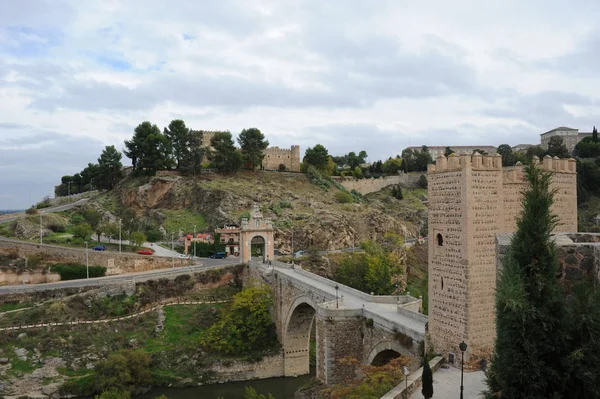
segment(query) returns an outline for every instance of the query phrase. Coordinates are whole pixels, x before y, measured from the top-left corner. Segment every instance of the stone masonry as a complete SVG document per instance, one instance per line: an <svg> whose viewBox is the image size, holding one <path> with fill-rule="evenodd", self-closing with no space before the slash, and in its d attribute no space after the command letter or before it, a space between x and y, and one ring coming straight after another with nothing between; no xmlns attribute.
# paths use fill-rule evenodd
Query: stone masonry
<svg viewBox="0 0 600 399"><path fill-rule="evenodd" d="M495 337L494 293L496 282L495 234L514 231L521 208L521 193L527 184L524 178L524 165L502 168L501 155L483 156L477 153L437 158L436 165L428 165L429 199L429 337L435 351L447 357L451 353L461 355L457 345L463 340L469 345L464 360L474 360L490 357ZM577 208L575 160L553 158L546 156L541 163L542 169L553 172L552 187L557 190L552 211L560 217L556 232L574 232L577 228Z"/></svg>

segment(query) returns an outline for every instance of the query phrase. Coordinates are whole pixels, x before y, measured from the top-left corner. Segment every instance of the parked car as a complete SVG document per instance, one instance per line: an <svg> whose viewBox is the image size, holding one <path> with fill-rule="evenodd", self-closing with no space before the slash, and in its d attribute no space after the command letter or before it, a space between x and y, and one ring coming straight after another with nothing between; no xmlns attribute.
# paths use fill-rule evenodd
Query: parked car
<svg viewBox="0 0 600 399"><path fill-rule="evenodd" d="M190 259L191 257L191 256L183 254L179 254L178 257L178 258L183 259Z"/></svg>
<svg viewBox="0 0 600 399"><path fill-rule="evenodd" d="M105 246L101 245L97 245L92 248L92 249L98 251L104 251L106 250Z"/></svg>
<svg viewBox="0 0 600 399"><path fill-rule="evenodd" d="M215 259L222 259L226 258L227 254L224 252L218 252L210 256L210 258Z"/></svg>
<svg viewBox="0 0 600 399"><path fill-rule="evenodd" d="M140 249L142 250L138 250L137 253L143 255L152 255L153 253L154 252L150 249Z"/></svg>
<svg viewBox="0 0 600 399"><path fill-rule="evenodd" d="M306 255L306 251L302 250L300 250L298 251L293 254L293 258L298 258Z"/></svg>

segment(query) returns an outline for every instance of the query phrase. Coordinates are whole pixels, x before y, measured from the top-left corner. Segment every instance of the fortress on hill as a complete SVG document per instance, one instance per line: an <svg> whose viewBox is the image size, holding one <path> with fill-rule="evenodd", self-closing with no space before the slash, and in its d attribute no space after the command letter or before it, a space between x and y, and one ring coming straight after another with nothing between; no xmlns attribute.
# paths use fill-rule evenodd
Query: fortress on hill
<svg viewBox="0 0 600 399"><path fill-rule="evenodd" d="M301 161L300 152L300 147L297 145L292 145L290 149L280 148L276 146L267 148L264 153L265 156L262 164L262 168L265 169L282 170L281 165L285 166L285 170L289 171L298 172L300 171L300 165ZM211 147L211 140L217 132L213 131L203 131L202 142L202 147Z"/></svg>
<svg viewBox="0 0 600 399"><path fill-rule="evenodd" d="M435 165L428 165L429 218L428 222L429 286L429 320L428 329L429 341L437 353L441 353L452 362L454 355L460 360L459 343L464 340L468 345L465 361L474 361L490 357L496 335L495 316L496 261L495 244L496 234L512 232L516 229L516 220L521 210L522 191L528 186L524 176L524 165L503 168L500 154L485 156L476 153L437 157ZM554 232L577 232L577 220L576 160L572 159L560 159L547 156L541 161L541 168L553 172L552 187L557 190L552 210L560 220Z"/></svg>

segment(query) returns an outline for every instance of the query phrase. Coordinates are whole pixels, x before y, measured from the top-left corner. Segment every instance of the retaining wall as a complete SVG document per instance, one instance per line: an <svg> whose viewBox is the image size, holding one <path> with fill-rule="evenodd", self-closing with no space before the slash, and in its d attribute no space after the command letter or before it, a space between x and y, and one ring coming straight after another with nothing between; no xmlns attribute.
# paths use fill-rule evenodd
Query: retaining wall
<svg viewBox="0 0 600 399"><path fill-rule="evenodd" d="M336 180L349 191L355 190L359 193L363 195L379 191L388 186L398 184L402 184L408 186L417 186L420 176L425 173L408 174L402 173L398 175L382 177L377 179L373 178L365 179L346 178L332 177Z"/></svg>

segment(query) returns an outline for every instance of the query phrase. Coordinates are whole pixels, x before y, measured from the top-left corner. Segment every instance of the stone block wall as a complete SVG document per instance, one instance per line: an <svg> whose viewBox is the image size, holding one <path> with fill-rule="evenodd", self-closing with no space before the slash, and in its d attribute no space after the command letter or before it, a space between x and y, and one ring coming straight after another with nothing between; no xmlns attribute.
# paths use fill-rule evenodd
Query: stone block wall
<svg viewBox="0 0 600 399"><path fill-rule="evenodd" d="M96 251L89 249L87 254L90 265L99 266L103 266L107 268L107 275L113 275L157 269L172 267L172 258L143 255L131 253L120 253L108 251ZM58 246L43 244L38 244L0 238L0 252L15 252L22 257L38 256L45 261L55 263L72 262L82 264L86 264L86 250L84 249L62 247Z"/></svg>
<svg viewBox="0 0 600 399"><path fill-rule="evenodd" d="M234 361L230 363L222 363L216 366L211 367L211 371L216 372L215 382L221 383L225 382L242 381L279 377L284 376L284 365L283 354L281 351L279 354L265 357L260 362L250 362Z"/></svg>
<svg viewBox="0 0 600 399"><path fill-rule="evenodd" d="M290 149L280 148L276 146L267 148L264 152L264 156L262 164L264 169L270 169L279 170L281 164L285 165L287 171L300 172L300 147L297 145L292 145Z"/></svg>
<svg viewBox="0 0 600 399"><path fill-rule="evenodd" d="M397 175L382 177L377 179L373 178L365 179L359 179L344 177L341 178L337 177L332 177L336 180L349 191L355 190L360 194L364 195L382 190L382 189L391 185L402 184L408 186L415 186L419 180L420 176L425 173L412 173L408 174L402 173Z"/></svg>

